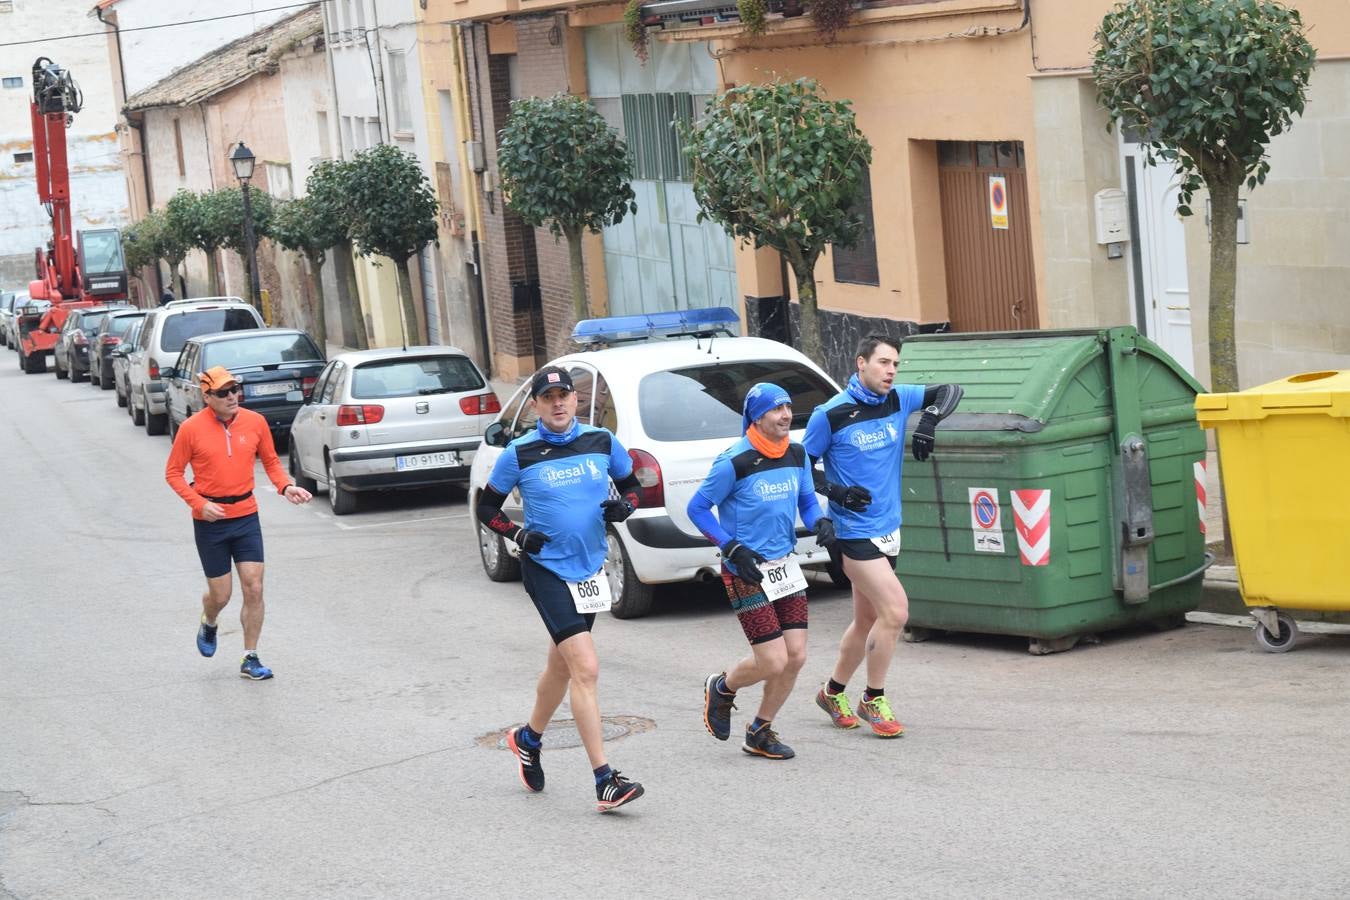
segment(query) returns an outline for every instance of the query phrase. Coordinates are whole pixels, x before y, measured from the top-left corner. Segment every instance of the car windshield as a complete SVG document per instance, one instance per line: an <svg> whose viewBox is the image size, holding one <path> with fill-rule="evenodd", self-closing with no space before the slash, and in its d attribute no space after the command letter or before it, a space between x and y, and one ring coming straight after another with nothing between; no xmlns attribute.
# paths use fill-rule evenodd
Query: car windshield
<svg viewBox="0 0 1350 900"><path fill-rule="evenodd" d="M203 348L203 369L220 366L230 369L270 365L281 363L322 360L321 356L312 340L305 334L280 333L276 334L257 334L239 338L205 344Z"/></svg>
<svg viewBox="0 0 1350 900"><path fill-rule="evenodd" d="M119 336L127 334L133 323L138 321L143 318L143 314L139 315L129 315L113 317L108 321L108 332Z"/></svg>
<svg viewBox="0 0 1350 900"><path fill-rule="evenodd" d="M351 394L354 399L378 399L470 391L484 387L484 382L475 367L467 358L459 356L433 356L410 359L400 358L362 364L353 371Z"/></svg>
<svg viewBox="0 0 1350 900"><path fill-rule="evenodd" d="M160 347L164 352L179 352L188 339L204 334L257 328L260 324L251 310L235 308L224 309L218 308L189 311L167 317L161 334Z"/></svg>
<svg viewBox="0 0 1350 900"><path fill-rule="evenodd" d="M93 312L85 313L81 315L80 327L87 333L92 333L97 331L107 311Z"/></svg>
<svg viewBox="0 0 1350 900"><path fill-rule="evenodd" d="M804 428L813 409L837 392L826 379L803 364L786 360L766 360L716 363L649 374L639 383L639 412L644 432L653 440L676 441L739 437L742 433L742 410L745 393L756 382L770 382L784 388L793 399L792 429Z"/></svg>
<svg viewBox="0 0 1350 900"><path fill-rule="evenodd" d="M84 275L91 276L110 274L119 274L125 271L119 235L117 231L88 231L80 233L80 240L83 253Z"/></svg>

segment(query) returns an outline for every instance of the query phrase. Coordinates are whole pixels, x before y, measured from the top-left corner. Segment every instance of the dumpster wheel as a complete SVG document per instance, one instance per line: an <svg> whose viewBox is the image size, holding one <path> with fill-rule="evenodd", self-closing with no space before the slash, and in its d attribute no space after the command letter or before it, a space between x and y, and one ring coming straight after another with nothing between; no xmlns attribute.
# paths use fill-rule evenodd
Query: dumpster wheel
<svg viewBox="0 0 1350 900"><path fill-rule="evenodd" d="M1278 653L1287 652L1293 648L1299 635L1297 624L1291 616L1283 612L1276 612L1278 633L1272 633L1261 619L1257 618L1254 629L1254 636L1257 643L1265 652Z"/></svg>

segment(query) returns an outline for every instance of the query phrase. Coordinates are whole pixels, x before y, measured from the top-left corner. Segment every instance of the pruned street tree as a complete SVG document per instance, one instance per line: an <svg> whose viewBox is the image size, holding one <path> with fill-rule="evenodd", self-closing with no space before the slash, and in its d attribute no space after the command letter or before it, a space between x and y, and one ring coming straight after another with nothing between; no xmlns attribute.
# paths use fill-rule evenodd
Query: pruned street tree
<svg viewBox="0 0 1350 900"><path fill-rule="evenodd" d="M343 181L349 218L348 231L360 253L387 257L396 263L395 271L399 287L406 339L410 329L415 337L420 331L412 294L409 261L427 244L437 241L437 202L431 186L416 157L391 145L381 144L360 152L345 166Z"/></svg>
<svg viewBox="0 0 1350 900"><path fill-rule="evenodd" d="M135 270L150 266L158 271L159 261L164 261L169 269L168 286L172 289L176 282L181 296L186 296L186 282L181 271L181 264L191 248L186 238L170 225L167 214L164 210L152 210L139 221L123 230L123 235L128 267Z"/></svg>
<svg viewBox="0 0 1350 900"><path fill-rule="evenodd" d="M1210 199L1209 346L1212 390L1227 393L1239 389L1235 329L1237 220L1240 188L1254 189L1269 173L1267 147L1271 138L1289 129L1295 115L1301 115L1316 55L1298 11L1273 0L1134 0L1116 6L1104 17L1097 31L1092 68L1099 99L1116 124L1138 129L1146 142L1148 162L1160 158L1176 164L1181 176L1178 213L1190 216L1193 197L1203 184Z"/></svg>
<svg viewBox="0 0 1350 900"><path fill-rule="evenodd" d="M626 144L587 100L563 92L547 98L527 98L513 101L510 115L500 137L497 161L506 203L528 226L547 227L555 239L567 240L571 274L573 316L577 321L590 316L584 276L582 241L584 232L600 233L604 227L622 222L626 215L638 211L630 181L631 163Z"/></svg>
<svg viewBox="0 0 1350 900"><path fill-rule="evenodd" d="M320 214L316 203L306 195L292 200L274 202L269 229L272 239L284 248L301 254L305 259L310 278L314 302L307 315L306 328L320 347L326 347L327 333L322 267L328 251L345 239L345 229L340 218L326 218Z"/></svg>
<svg viewBox="0 0 1350 900"><path fill-rule="evenodd" d="M359 349L368 349L370 345L364 316L361 309L353 257L354 250L349 228L350 214L347 184L352 171L349 163L340 160L324 159L315 164L306 180L306 202L314 212L317 227L324 228L333 241L328 248L332 250L338 285L339 303L344 343Z"/></svg>
<svg viewBox="0 0 1350 900"><path fill-rule="evenodd" d="M207 264L207 277L210 293L220 293L220 285L216 253L220 248L222 239L218 232L207 223L203 201L204 195L187 189L179 189L164 207L165 225L188 249L200 249L205 253ZM186 296L186 282L181 293Z"/></svg>
<svg viewBox="0 0 1350 900"><path fill-rule="evenodd" d="M252 281L251 263L257 256L257 248L263 238L268 237L273 209L273 200L270 195L256 188L250 187L250 204L253 223L253 245L251 253L246 240L243 192L236 186L218 189L202 196L203 219L206 232L220 240L219 246L234 252L239 256L245 270L245 282L251 292ZM252 297L252 302L260 307L261 297Z"/></svg>
<svg viewBox="0 0 1350 900"><path fill-rule="evenodd" d="M823 360L814 273L816 263L828 244L852 245L860 237L865 223L857 207L872 146L857 127L850 102L825 100L814 80L802 79L736 87L714 99L702 121L681 128L685 152L692 165L694 194L701 207L699 219L709 218L723 226L735 238L753 242L754 248L770 247L782 254L793 270L800 304L801 351L818 362Z"/></svg>

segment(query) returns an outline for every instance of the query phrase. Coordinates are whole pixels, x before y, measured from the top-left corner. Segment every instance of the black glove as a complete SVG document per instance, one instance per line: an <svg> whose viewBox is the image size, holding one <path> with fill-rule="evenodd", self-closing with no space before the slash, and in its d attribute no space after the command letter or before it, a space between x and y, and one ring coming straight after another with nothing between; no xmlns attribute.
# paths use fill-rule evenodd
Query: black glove
<svg viewBox="0 0 1350 900"><path fill-rule="evenodd" d="M935 444L934 433L938 418L930 413L924 413L920 418L919 422L913 433L912 442L912 453L915 459L921 462L926 460L932 452Z"/></svg>
<svg viewBox="0 0 1350 900"><path fill-rule="evenodd" d="M732 566L739 577L746 582L757 585L763 580L763 575L757 564L766 562L766 558L757 552L738 541L733 539L721 547L722 555Z"/></svg>
<svg viewBox="0 0 1350 900"><path fill-rule="evenodd" d="M861 486L851 486L828 484L826 490L826 495L829 500L853 512L864 512L872 500L869 490Z"/></svg>
<svg viewBox="0 0 1350 900"><path fill-rule="evenodd" d="M818 519L815 529L816 541L817 545L828 549L834 545L837 539L835 529L832 520L823 516Z"/></svg>
<svg viewBox="0 0 1350 900"><path fill-rule="evenodd" d="M536 555L551 538L542 532L520 528L514 536L514 540L523 552Z"/></svg>
<svg viewBox="0 0 1350 900"><path fill-rule="evenodd" d="M621 522L627 519L634 510L634 506L625 499L616 498L607 500L601 503L604 521L609 522Z"/></svg>

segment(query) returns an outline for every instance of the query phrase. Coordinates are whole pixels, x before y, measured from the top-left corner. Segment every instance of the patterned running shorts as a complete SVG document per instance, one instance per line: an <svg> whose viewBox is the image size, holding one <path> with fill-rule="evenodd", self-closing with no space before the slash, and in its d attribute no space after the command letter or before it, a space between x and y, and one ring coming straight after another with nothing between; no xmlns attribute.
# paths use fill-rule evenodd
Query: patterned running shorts
<svg viewBox="0 0 1350 900"><path fill-rule="evenodd" d="M793 629L806 629L808 625L808 605L806 592L800 592L770 601L759 586L743 580L722 566L722 579L733 610L737 615L746 638L752 645L766 642L781 637L784 630Z"/></svg>

